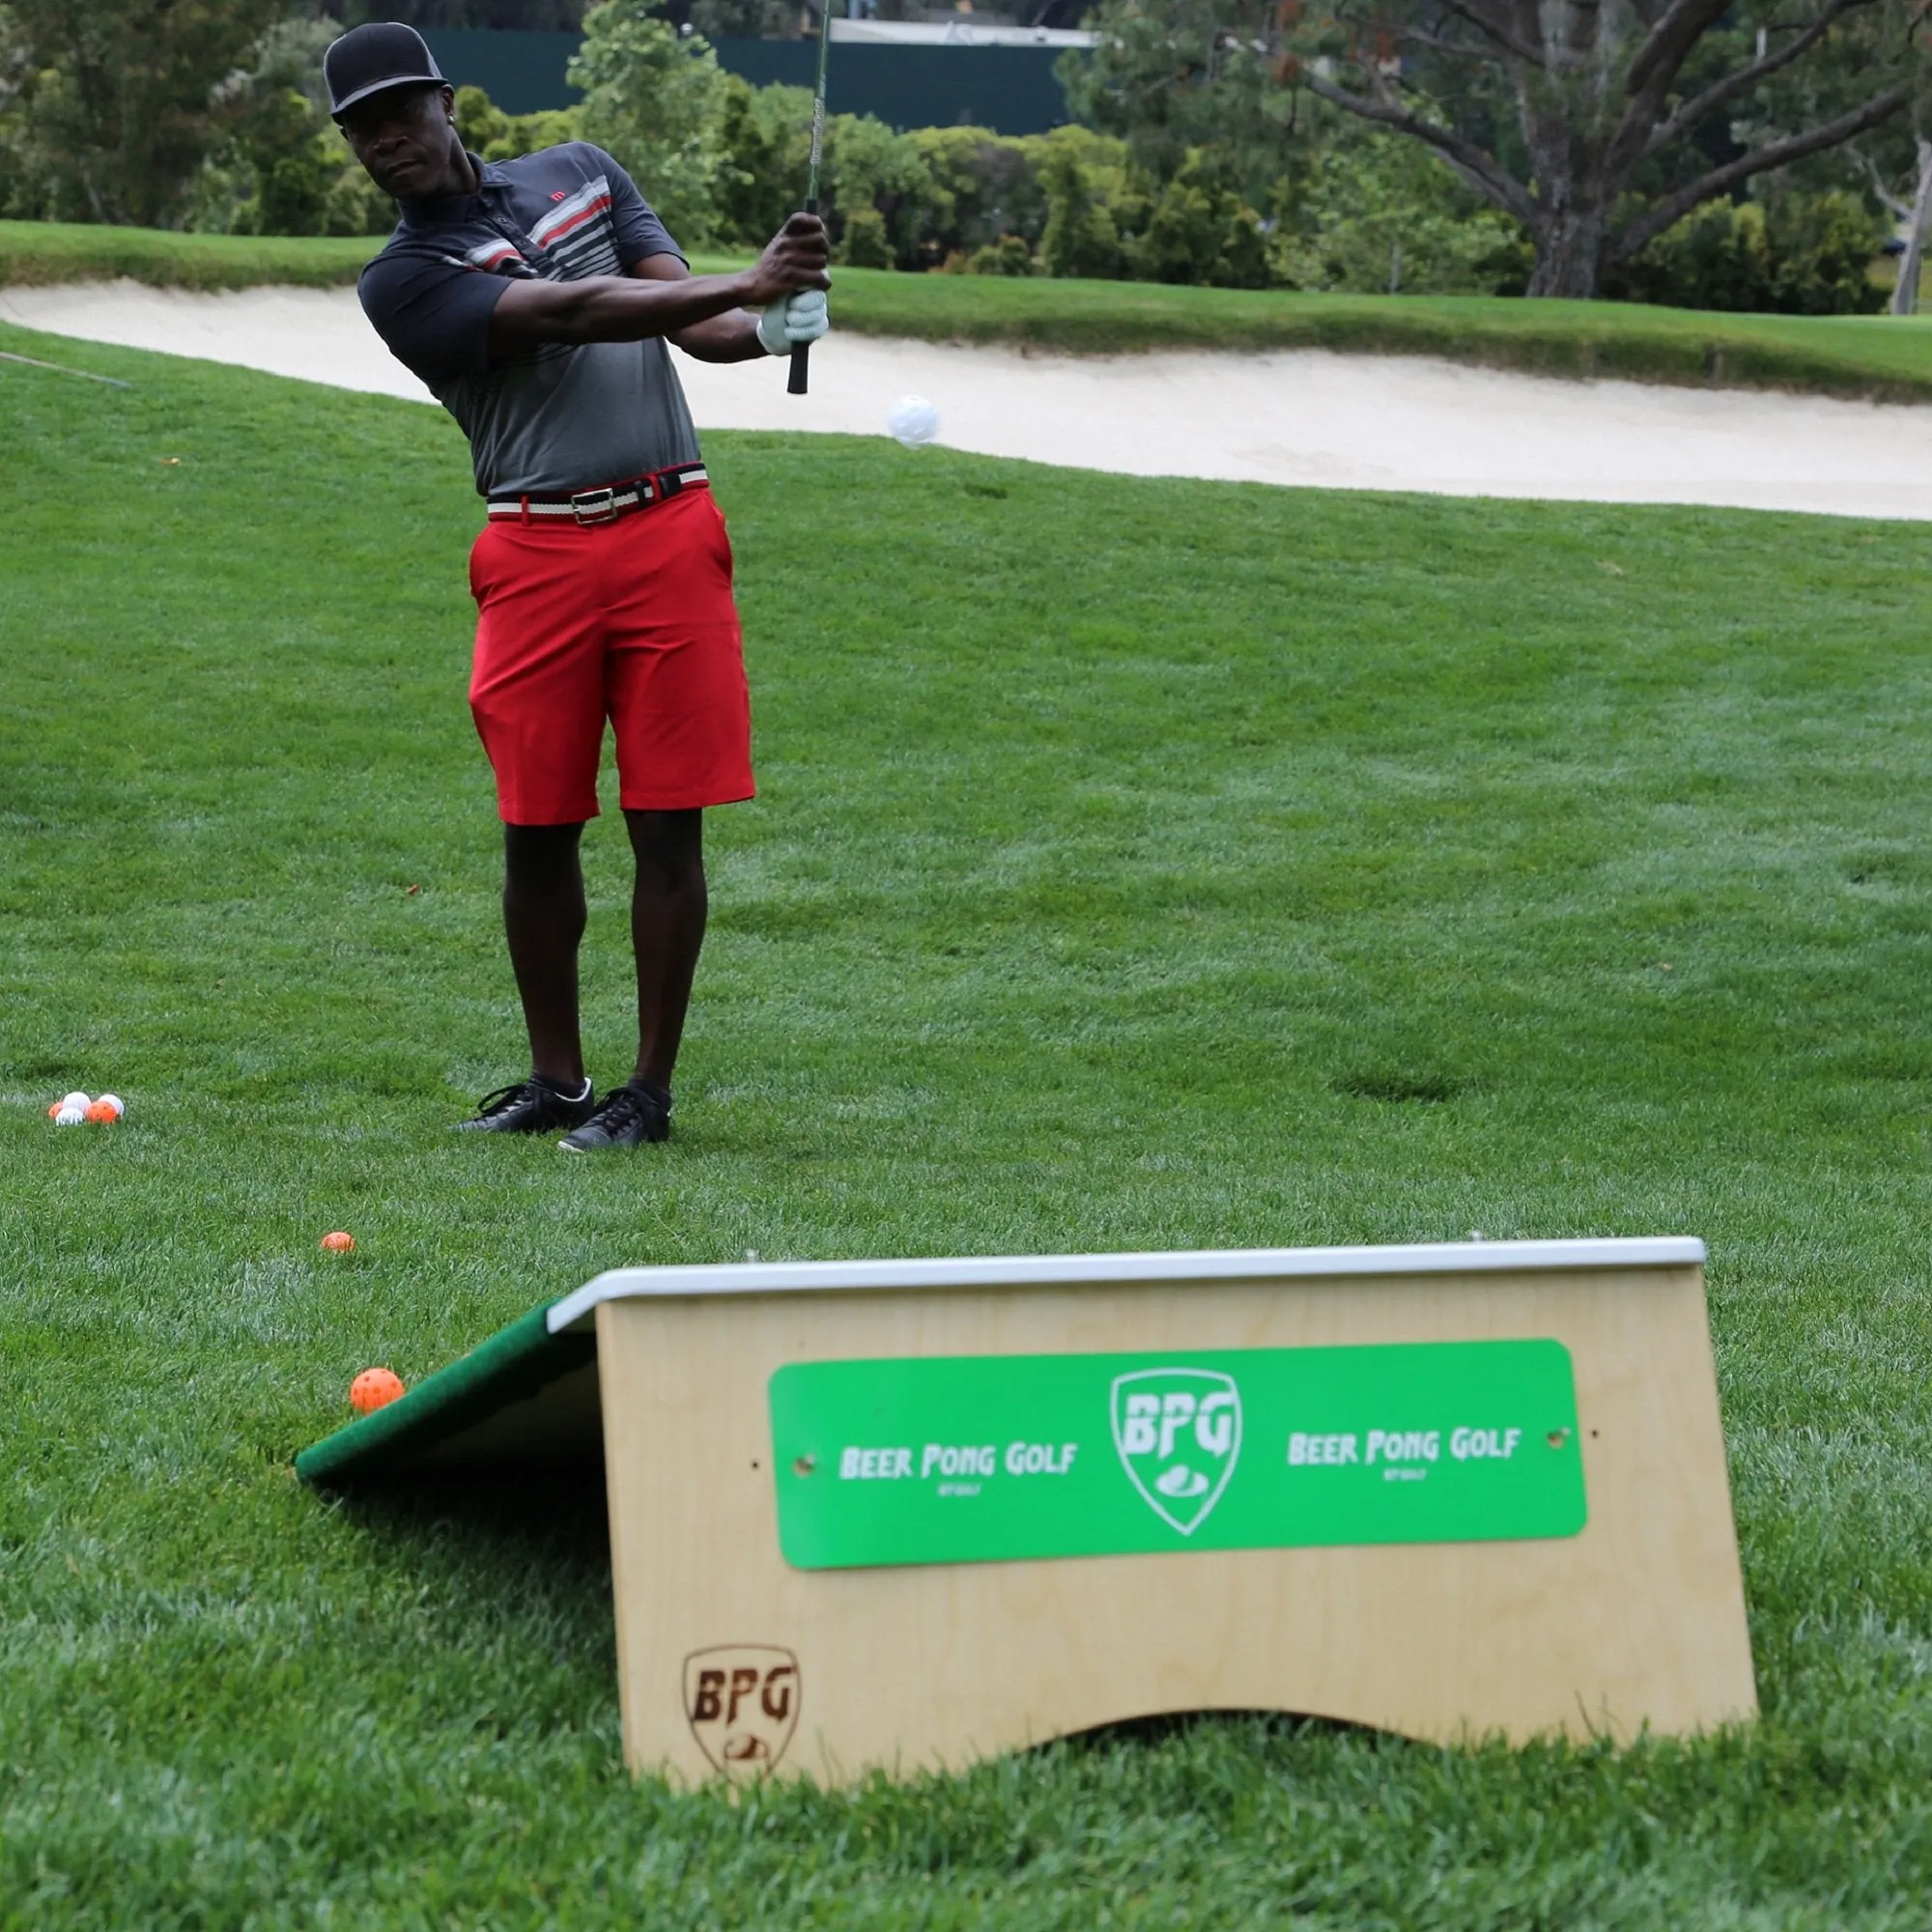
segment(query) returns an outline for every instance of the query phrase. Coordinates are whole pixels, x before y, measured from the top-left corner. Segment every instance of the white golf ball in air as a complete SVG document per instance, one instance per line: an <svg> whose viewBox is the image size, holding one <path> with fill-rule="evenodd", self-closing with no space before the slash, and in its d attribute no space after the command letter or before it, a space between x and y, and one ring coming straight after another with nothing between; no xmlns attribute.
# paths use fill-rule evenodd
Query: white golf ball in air
<svg viewBox="0 0 1932 1932"><path fill-rule="evenodd" d="M919 447L933 440L938 433L940 418L938 409L924 398L915 395L905 395L896 400L889 412L888 427L893 437L907 448Z"/></svg>

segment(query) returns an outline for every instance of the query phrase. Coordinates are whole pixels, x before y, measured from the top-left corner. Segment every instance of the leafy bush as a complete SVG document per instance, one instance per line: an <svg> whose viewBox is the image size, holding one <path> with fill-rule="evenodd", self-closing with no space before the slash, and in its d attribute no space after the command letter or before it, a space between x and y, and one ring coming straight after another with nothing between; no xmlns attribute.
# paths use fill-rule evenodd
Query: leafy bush
<svg viewBox="0 0 1932 1932"><path fill-rule="evenodd" d="M1819 315L1871 313L1885 306L1886 291L1872 281L1868 270L1884 239L1884 225L1854 195L1833 191L1815 194L1787 193L1766 200L1706 205L1665 231L1641 253L1606 275L1605 292L1613 298L1705 310Z"/></svg>
<svg viewBox="0 0 1932 1932"><path fill-rule="evenodd" d="M1058 277L1119 277L1127 272L1121 227L1122 216L1132 225L1145 215L1145 199L1132 193L1127 148L1122 141L1077 128L1057 129L1039 143L1037 167L1047 208L1039 251L1047 274Z"/></svg>
<svg viewBox="0 0 1932 1932"><path fill-rule="evenodd" d="M843 234L837 259L846 265L859 268L889 269L895 265L885 216L872 207L862 207L850 212L843 225Z"/></svg>
<svg viewBox="0 0 1932 1932"><path fill-rule="evenodd" d="M515 117L497 107L482 88L468 86L456 90L455 106L456 124L466 148L490 162L506 160L582 137L581 111L575 108L544 111Z"/></svg>
<svg viewBox="0 0 1932 1932"><path fill-rule="evenodd" d="M1037 168L1041 138L1003 136L980 127L953 127L914 129L907 136L922 156L934 184L934 210L926 242L926 253L942 264L955 255L976 258L990 248L1002 252L1002 260L1017 260L1008 242L1023 243L1030 263L1047 219L1046 198Z"/></svg>
<svg viewBox="0 0 1932 1932"><path fill-rule="evenodd" d="M720 231L726 239L747 246L760 246L802 203L807 177L812 95L808 88L781 85L754 87L738 75L726 74L722 111L721 141L729 159L721 176L717 199Z"/></svg>
<svg viewBox="0 0 1932 1932"><path fill-rule="evenodd" d="M1222 160L1209 150L1189 150L1178 173L1151 198L1144 229L1123 242L1124 257L1137 279L1239 288L1264 288L1270 279L1266 243L1258 214L1239 196Z"/></svg>
<svg viewBox="0 0 1932 1932"><path fill-rule="evenodd" d="M1035 272L1036 265L1032 251L1022 236L1009 233L996 243L990 243L976 250L965 261L966 270L971 273L1027 277Z"/></svg>
<svg viewBox="0 0 1932 1932"><path fill-rule="evenodd" d="M821 203L840 260L859 266L917 268L928 266L928 239L941 207L936 182L915 141L871 116L835 115L827 121ZM856 222L860 236L855 242L851 230Z"/></svg>
<svg viewBox="0 0 1932 1932"><path fill-rule="evenodd" d="M1174 178L1162 185L1148 177L1123 141L1077 128L1063 128L1040 139L1038 167L1048 211L1039 252L1047 272L1056 276L1113 277L1232 287L1264 287L1270 278L1266 242L1261 218L1239 194L1222 158L1207 149L1188 149Z"/></svg>

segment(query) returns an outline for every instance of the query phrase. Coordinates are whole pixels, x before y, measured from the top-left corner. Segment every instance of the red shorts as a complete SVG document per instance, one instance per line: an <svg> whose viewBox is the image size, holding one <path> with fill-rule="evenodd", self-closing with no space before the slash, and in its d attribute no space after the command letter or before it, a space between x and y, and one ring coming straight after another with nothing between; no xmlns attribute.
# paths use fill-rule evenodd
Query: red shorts
<svg viewBox="0 0 1932 1932"><path fill-rule="evenodd" d="M676 496L605 525L491 519L470 553L470 583L479 613L469 698L474 721L497 776L500 818L520 826L575 823L598 815L596 781L607 716L614 728L621 806L628 810L685 810L753 797L749 698L732 588L732 556L724 520L708 488L688 486Z"/></svg>

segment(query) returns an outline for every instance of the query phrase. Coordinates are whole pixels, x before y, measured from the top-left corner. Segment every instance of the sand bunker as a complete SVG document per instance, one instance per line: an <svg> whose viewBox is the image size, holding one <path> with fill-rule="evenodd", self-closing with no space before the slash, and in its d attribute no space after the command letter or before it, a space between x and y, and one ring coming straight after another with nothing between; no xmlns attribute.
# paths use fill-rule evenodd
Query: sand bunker
<svg viewBox="0 0 1932 1932"><path fill-rule="evenodd" d="M942 412L941 442L956 448L1103 470L1298 485L1578 500L1695 503L1932 521L1932 408L1872 405L1773 393L1548 380L1406 357L1167 353L1088 359L836 334L812 356L810 396L788 398L779 363L719 368L679 359L699 426L882 434L890 403L906 391L928 396ZM127 283L0 291L0 317L50 332L227 362L339 386L428 400L370 330L351 291L270 289L200 296Z"/></svg>

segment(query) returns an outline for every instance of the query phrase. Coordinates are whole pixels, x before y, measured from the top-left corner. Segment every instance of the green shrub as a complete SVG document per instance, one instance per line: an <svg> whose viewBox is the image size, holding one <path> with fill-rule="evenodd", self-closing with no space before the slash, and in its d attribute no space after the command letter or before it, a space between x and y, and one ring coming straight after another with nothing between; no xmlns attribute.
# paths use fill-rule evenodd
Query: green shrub
<svg viewBox="0 0 1932 1932"><path fill-rule="evenodd" d="M1786 193L1762 200L1711 204L1694 211L1605 278L1605 293L1611 298L1705 310L1819 315L1871 313L1885 306L1886 292L1871 280L1869 270L1884 237L1883 224L1858 198L1838 190L1817 194Z"/></svg>
<svg viewBox="0 0 1932 1932"><path fill-rule="evenodd" d="M729 161L721 173L718 196L721 232L730 241L746 246L760 247L803 202L808 166L812 94L807 88L780 85L754 87L738 75L726 74L722 109L721 141Z"/></svg>
<svg viewBox="0 0 1932 1932"><path fill-rule="evenodd" d="M1221 162L1208 151L1190 150L1177 175L1151 198L1144 230L1124 242L1123 256L1137 278L1171 283L1255 289L1265 286L1270 278L1266 243L1258 214L1239 198Z"/></svg>
<svg viewBox="0 0 1932 1932"><path fill-rule="evenodd" d="M1220 156L1201 148L1187 151L1174 178L1157 185L1137 165L1125 142L1079 128L1062 128L1038 142L1038 172L1048 211L1039 250L1046 271L1054 276L1113 277L1247 288L1266 286L1270 275L1266 239L1259 214L1242 200Z"/></svg>
<svg viewBox="0 0 1932 1932"><path fill-rule="evenodd" d="M1144 212L1144 199L1131 194L1127 150L1123 142L1078 128L1058 128L1039 142L1037 167L1046 208L1039 253L1047 273L1056 277L1119 277L1127 272L1122 242L1120 213L1133 219Z"/></svg>
<svg viewBox="0 0 1932 1932"><path fill-rule="evenodd" d="M836 115L827 122L821 203L841 259L862 265L847 240L848 225L858 219L863 232L857 246L867 254L870 265L913 269L931 265L927 242L942 205L931 171L915 141L871 116ZM877 235L867 212L879 217Z"/></svg>
<svg viewBox="0 0 1932 1932"><path fill-rule="evenodd" d="M1804 315L1875 313L1886 305L1888 291L1871 281L1871 269L1887 237L1887 224L1856 196L1841 190L1818 194L1777 196L1767 203L1767 224L1775 265L1770 311Z"/></svg>
<svg viewBox="0 0 1932 1932"><path fill-rule="evenodd" d="M854 210L845 217L838 260L845 265L858 268L890 269L894 264L885 216L876 209L867 205Z"/></svg>
<svg viewBox="0 0 1932 1932"><path fill-rule="evenodd" d="M915 129L907 136L923 159L933 182L934 212L923 248L930 262L941 263L955 253L967 258L1016 236L1026 244L1029 259L1038 242L1047 215L1046 197L1037 172L1041 137L1009 137L976 126Z"/></svg>
<svg viewBox="0 0 1932 1932"><path fill-rule="evenodd" d="M456 124L466 148L492 163L515 158L545 148L582 138L581 110L574 108L542 111L515 117L497 107L485 91L472 85L456 89Z"/></svg>
<svg viewBox="0 0 1932 1932"><path fill-rule="evenodd" d="M1034 256L1024 238L1017 234L1006 234L999 242L978 248L966 261L967 270L972 273L1012 276L1030 276L1037 270Z"/></svg>

